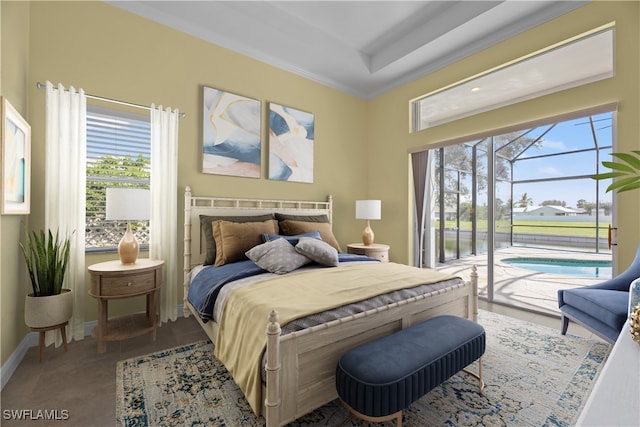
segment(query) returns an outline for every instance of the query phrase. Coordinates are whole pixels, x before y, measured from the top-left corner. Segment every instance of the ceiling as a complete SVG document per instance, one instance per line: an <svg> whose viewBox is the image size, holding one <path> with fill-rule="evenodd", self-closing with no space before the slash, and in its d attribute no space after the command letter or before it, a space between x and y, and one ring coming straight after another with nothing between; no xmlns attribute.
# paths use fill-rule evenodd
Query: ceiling
<svg viewBox="0 0 640 427"><path fill-rule="evenodd" d="M470 1L149 1L145 0L117 1L106 0L108 3L168 26L364 99L369 99L468 56L583 5L587 1L544 1L540 0Z"/></svg>

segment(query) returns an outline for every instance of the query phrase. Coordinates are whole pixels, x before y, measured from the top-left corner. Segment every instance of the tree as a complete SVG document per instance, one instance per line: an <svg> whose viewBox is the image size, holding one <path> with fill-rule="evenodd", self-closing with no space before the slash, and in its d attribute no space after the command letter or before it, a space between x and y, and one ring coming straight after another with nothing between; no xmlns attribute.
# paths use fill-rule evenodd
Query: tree
<svg viewBox="0 0 640 427"><path fill-rule="evenodd" d="M438 168L442 167L445 180L445 198L447 205L455 205L458 193L463 196L470 195L471 190L465 183L470 182L473 174L473 154L475 146L477 158L476 167L477 191L482 193L487 187L487 146L486 139L444 147L444 158L440 162L440 156L435 157ZM541 141L536 142L532 138L521 133L512 132L493 137L496 151L494 171L496 179L504 181L511 181L511 160L530 148L537 148L541 145Z"/></svg>
<svg viewBox="0 0 640 427"><path fill-rule="evenodd" d="M529 197L527 193L525 192L517 203L519 207L521 207L525 208L525 207L533 205L533 200Z"/></svg>
<svg viewBox="0 0 640 427"><path fill-rule="evenodd" d="M538 150L542 145L542 140L537 141L522 132L511 132L494 137L495 155L495 165L494 167L496 179L507 181L511 181L511 171L514 159L518 158L524 152L531 149Z"/></svg>
<svg viewBox="0 0 640 427"><path fill-rule="evenodd" d="M495 218L500 219L507 218L511 211L511 207L510 200L505 204L500 198L496 198L495 201Z"/></svg>
<svg viewBox="0 0 640 427"><path fill-rule="evenodd" d="M592 215L593 212L596 207L596 204L592 202L585 202L587 201L583 202L581 208L585 210L588 213L586 214Z"/></svg>
<svg viewBox="0 0 640 427"><path fill-rule="evenodd" d="M131 156L122 156L106 155L101 157L91 166L87 166L87 179L86 183L87 205L87 212L92 212L99 216L102 215L98 212L103 212L106 201L106 187L135 187L148 188L150 176L150 160L139 154L135 159Z"/></svg>
<svg viewBox="0 0 640 427"><path fill-rule="evenodd" d="M126 187L149 188L150 170L150 159L138 154L138 157L106 155L99 158L91 165L87 165L86 196L86 224L85 243L86 247L103 247L116 245L122 236L124 229L116 222L106 221L106 187ZM148 239L148 222L131 223L132 228L136 233L140 243L146 243Z"/></svg>

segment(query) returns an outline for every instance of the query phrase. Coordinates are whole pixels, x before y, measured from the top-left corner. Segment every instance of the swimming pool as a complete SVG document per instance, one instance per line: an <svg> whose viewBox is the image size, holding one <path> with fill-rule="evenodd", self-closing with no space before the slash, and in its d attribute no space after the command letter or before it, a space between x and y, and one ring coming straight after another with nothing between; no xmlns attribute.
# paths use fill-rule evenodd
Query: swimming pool
<svg viewBox="0 0 640 427"><path fill-rule="evenodd" d="M516 258L507 258L502 260L502 262L518 267L535 271L545 273L583 277L608 279L612 277L612 270L611 261L589 260L568 259L546 258L531 258L520 257Z"/></svg>

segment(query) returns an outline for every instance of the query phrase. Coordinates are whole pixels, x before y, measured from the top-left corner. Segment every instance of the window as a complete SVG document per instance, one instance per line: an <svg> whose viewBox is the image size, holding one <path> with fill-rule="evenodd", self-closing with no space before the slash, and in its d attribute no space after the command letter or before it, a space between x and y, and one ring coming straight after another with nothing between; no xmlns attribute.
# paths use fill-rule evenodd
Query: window
<svg viewBox="0 0 640 427"><path fill-rule="evenodd" d="M150 182L150 121L148 116L92 106L87 106L87 136L86 231L85 250L93 252L115 250L126 228L126 221L106 221L106 187L124 187L149 188ZM149 239L149 221L131 222L132 229L141 246L148 245Z"/></svg>
<svg viewBox="0 0 640 427"><path fill-rule="evenodd" d="M500 133L487 138L439 148L436 158L436 206L439 210L437 219L445 217L445 223L438 222L437 249L440 263L470 255L489 251L488 227L496 228L493 243L497 249L513 246L544 247L568 246L596 252L607 247L606 224L611 213L612 197L605 190L610 181L595 181L591 177L599 171L601 160L610 158L613 142L613 111L594 112L588 115L570 119L550 119L548 123L507 133ZM493 177L488 176L487 149L493 151ZM493 203L494 225L488 222L487 208ZM488 186L493 186L493 201L488 198ZM537 221L531 217L550 217L545 221ZM539 236L556 236L543 239ZM424 259L430 259L426 253Z"/></svg>
<svg viewBox="0 0 640 427"><path fill-rule="evenodd" d="M501 66L435 91L410 101L412 120L411 131L416 132L435 126L555 92L612 77L614 73L613 24L608 24L555 45L507 63Z"/></svg>
<svg viewBox="0 0 640 427"><path fill-rule="evenodd" d="M425 217L423 241L432 238L423 248L424 267L433 267L468 279L469 265L476 265L484 280L478 292L481 299L550 314L557 314L557 291L573 281L601 281L611 270L598 269L567 273L549 268L555 259L568 259L610 261L613 254L608 244L608 228L614 208L612 194L604 191L611 180L595 180L591 177L602 170L601 160L609 159L614 145L616 120L615 104L608 104L493 131L469 137L467 142L452 141L450 146L446 140L427 157L433 159L434 177L424 175L431 193L427 199L427 209L436 213ZM548 265L549 270L533 272L509 266L508 258L533 258ZM455 261L471 254L476 256L461 262Z"/></svg>

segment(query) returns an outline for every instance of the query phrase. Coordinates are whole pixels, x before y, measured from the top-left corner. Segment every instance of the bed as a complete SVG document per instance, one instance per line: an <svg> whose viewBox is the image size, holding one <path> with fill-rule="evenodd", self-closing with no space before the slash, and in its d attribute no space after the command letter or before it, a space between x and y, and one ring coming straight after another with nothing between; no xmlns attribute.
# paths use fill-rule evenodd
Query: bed
<svg viewBox="0 0 640 427"><path fill-rule="evenodd" d="M251 248L251 254L268 246L284 249L283 242L287 241L286 251L311 243L313 248L340 244L331 241L332 203L331 195L324 201L298 201L204 197L192 195L190 187L186 187L184 221L184 317L193 315L216 346L216 356L223 362L247 397L254 412L263 414L267 427L284 425L335 399L335 367L340 356L351 348L405 328L417 322L442 314L452 314L473 320L477 320L477 275L474 267L470 282L430 270L424 270L393 263L381 263L367 257L338 253L339 261L332 269L313 261L285 274L262 271L254 277L234 276L222 286L213 286L203 301L193 297L203 285L208 274L227 269L245 272L245 265L260 269L251 260L229 258L221 267L203 267L204 262L211 263L211 232L217 240L229 230L251 227L270 215L276 218L276 232L271 241L263 240ZM288 297L283 293L295 286L313 286L316 281L324 286L338 286L341 296L328 298L345 298L345 302L323 301L324 294L336 294L331 291L316 293L303 304L287 305ZM308 304L317 310L316 304L329 304L321 313L305 317L298 313L298 306ZM311 236L286 226L299 223L298 219L314 229ZM234 320L231 316L245 308L253 300L261 302ZM231 253L224 242L224 255L216 254L215 263ZM215 307L210 301L212 294L224 302ZM250 371L250 385L239 369ZM363 293L364 300L356 302L353 295ZM354 290L341 291L348 281ZM305 221L316 222L315 218L323 218L316 226ZM240 226L240 217L251 224ZM280 234L291 235L286 239L278 238ZM246 244L251 239L239 239ZM265 299L269 293L274 299Z"/></svg>

